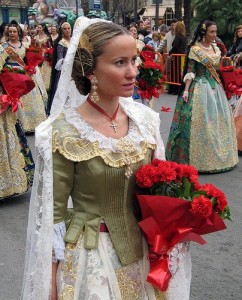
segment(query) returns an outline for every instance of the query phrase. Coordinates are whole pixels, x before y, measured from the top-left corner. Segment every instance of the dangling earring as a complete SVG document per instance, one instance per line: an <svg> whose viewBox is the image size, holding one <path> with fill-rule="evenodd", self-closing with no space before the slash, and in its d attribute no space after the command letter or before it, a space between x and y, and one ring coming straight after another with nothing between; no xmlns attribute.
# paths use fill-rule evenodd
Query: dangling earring
<svg viewBox="0 0 242 300"><path fill-rule="evenodd" d="M92 80L91 79L92 85L92 96L89 98L95 103L99 101L99 97L97 93L97 87L98 81L96 77L94 76Z"/></svg>
<svg viewBox="0 0 242 300"><path fill-rule="evenodd" d="M202 41L205 42L205 36L203 36Z"/></svg>

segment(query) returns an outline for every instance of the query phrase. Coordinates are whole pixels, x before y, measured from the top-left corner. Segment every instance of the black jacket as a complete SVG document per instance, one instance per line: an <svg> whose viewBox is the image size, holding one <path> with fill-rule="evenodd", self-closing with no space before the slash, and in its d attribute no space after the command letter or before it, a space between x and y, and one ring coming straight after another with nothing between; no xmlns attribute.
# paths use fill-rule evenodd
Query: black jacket
<svg viewBox="0 0 242 300"><path fill-rule="evenodd" d="M241 51L242 53L242 38L240 38L237 43L236 45L232 45L232 46L227 53L227 56L231 57L233 60L233 58L235 55L240 53Z"/></svg>
<svg viewBox="0 0 242 300"><path fill-rule="evenodd" d="M187 37L181 34L176 34L176 35L172 44L172 48L169 53L170 54L184 54L186 53L187 41Z"/></svg>

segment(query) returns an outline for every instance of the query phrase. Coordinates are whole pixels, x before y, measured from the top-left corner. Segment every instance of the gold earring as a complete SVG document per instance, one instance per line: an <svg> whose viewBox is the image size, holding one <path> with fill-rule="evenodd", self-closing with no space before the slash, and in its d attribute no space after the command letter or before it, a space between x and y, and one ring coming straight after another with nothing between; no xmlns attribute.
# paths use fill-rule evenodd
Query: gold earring
<svg viewBox="0 0 242 300"><path fill-rule="evenodd" d="M96 77L94 76L92 80L91 79L92 85L92 94L90 98L94 103L98 102L99 101L99 97L97 93L97 87L98 81Z"/></svg>

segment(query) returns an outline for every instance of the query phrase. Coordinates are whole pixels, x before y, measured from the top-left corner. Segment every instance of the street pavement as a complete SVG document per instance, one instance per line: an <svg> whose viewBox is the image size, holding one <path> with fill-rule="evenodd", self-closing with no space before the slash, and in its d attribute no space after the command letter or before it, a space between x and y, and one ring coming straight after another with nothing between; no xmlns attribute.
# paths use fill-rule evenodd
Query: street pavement
<svg viewBox="0 0 242 300"><path fill-rule="evenodd" d="M191 243L192 263L192 274L191 295L190 300L242 300L242 200L242 159L234 170L225 173L199 176L202 183L212 183L224 191L228 198L231 210L232 217L233 221L226 221L227 226L227 230L222 231L204 236L208 243L202 246ZM21 196L0 201L0 300L19 300L23 274L26 231L27 227L28 209L30 195L30 191ZM166 143L173 114L176 101L176 97L171 95L164 94L155 102L154 109L160 111L161 124L161 134L165 144ZM28 136L31 149L34 155L34 136ZM160 110L161 106L170 107L172 112L161 112ZM185 300L178 297L176 300ZM42 299L33 299L36 300L44 300Z"/></svg>

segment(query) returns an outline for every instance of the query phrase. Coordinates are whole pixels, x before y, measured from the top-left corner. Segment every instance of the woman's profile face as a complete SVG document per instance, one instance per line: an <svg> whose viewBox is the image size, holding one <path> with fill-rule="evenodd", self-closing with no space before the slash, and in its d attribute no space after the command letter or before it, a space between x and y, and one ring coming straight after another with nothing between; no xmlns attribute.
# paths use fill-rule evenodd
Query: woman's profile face
<svg viewBox="0 0 242 300"><path fill-rule="evenodd" d="M102 97L106 99L113 99L116 97L130 97L133 92L135 80L137 69L135 63L137 51L136 47L136 43L132 36L124 34L114 38L107 43L103 48L103 54L97 58L96 67L93 73L96 77L98 81L98 85L97 83L99 97Z"/></svg>
<svg viewBox="0 0 242 300"><path fill-rule="evenodd" d="M205 41L211 43L214 41L217 35L217 26L215 25L210 25L207 29L206 33L205 34Z"/></svg>
<svg viewBox="0 0 242 300"><path fill-rule="evenodd" d="M242 38L242 28L237 30L237 34L238 38Z"/></svg>

